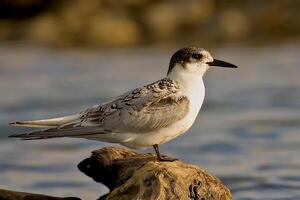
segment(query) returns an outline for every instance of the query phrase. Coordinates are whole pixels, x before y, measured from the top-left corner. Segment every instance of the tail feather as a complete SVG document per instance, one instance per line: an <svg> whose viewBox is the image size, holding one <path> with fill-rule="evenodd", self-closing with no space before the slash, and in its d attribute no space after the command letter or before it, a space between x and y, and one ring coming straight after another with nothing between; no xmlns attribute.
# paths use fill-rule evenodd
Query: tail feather
<svg viewBox="0 0 300 200"><path fill-rule="evenodd" d="M39 130L27 133L11 135L8 137L13 137L22 139L23 140L29 140L46 139L64 137L74 137L85 138L91 135L99 134L103 134L107 133L102 128L96 127L78 127L63 129L65 128L61 128L57 127L59 128L52 128L43 130Z"/></svg>
<svg viewBox="0 0 300 200"><path fill-rule="evenodd" d="M48 119L37 120L29 121L18 121L9 124L16 126L28 127L41 128L46 128L48 129L39 130L27 133L10 135L9 137L19 138L23 140L30 140L45 139L63 137L68 137L85 138L97 134L103 134L107 132L102 128L98 126L82 126L80 119L83 114L74 114L76 115L71 115L63 117Z"/></svg>
<svg viewBox="0 0 300 200"><path fill-rule="evenodd" d="M71 122L79 119L82 115L80 114L73 114L75 115L71 115L57 118L46 119L38 120L22 121L18 121L10 123L8 124L15 126L27 127L40 128L48 128L55 127Z"/></svg>

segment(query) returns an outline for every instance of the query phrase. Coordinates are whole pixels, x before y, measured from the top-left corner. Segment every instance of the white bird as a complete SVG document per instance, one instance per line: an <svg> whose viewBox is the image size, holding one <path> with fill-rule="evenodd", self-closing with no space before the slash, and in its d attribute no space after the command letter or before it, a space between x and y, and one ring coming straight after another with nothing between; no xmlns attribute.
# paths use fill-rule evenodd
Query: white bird
<svg viewBox="0 0 300 200"><path fill-rule="evenodd" d="M166 77L151 84L134 89L108 102L97 105L77 114L57 118L28 121L19 121L11 123L11 125L28 127L45 128L49 128L28 133L12 135L9 137L15 137L27 140L44 139L62 137L82 138L113 143L118 143L131 148L141 148L153 146L157 155L157 159L161 161L170 159L161 156L157 145L165 143L186 132L193 124L202 105L205 94L205 89L202 78L206 71L212 66L217 66L233 68L238 68L235 65L219 60L213 58L208 51L202 48L192 47L179 49L171 58L168 71Z"/></svg>

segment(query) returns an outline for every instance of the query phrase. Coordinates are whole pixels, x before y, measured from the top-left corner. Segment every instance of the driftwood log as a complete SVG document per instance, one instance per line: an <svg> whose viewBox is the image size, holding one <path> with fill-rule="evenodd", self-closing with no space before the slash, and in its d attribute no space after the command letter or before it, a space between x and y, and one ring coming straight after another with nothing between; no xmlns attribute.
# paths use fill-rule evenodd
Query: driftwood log
<svg viewBox="0 0 300 200"><path fill-rule="evenodd" d="M138 154L135 152L127 149L111 147L107 147L92 152L91 157L84 160L78 164L78 169L97 182L103 183L110 189L109 193L100 197L99 200L165 200L163 199L178 200L231 200L232 196L228 188L222 184L218 178L211 175L204 170L196 166L187 164L178 160L171 162L158 162L154 154ZM0 190L0 199L11 200L63 200L79 200L79 198L69 197L65 198L51 197L43 195L15 192L14 191Z"/></svg>
<svg viewBox="0 0 300 200"><path fill-rule="evenodd" d="M0 189L0 200L80 200L79 198L73 197L65 197L67 198L59 197L54 197L40 194L36 194L21 192L12 191L8 190Z"/></svg>
<svg viewBox="0 0 300 200"><path fill-rule="evenodd" d="M179 160L171 162L158 162L154 154L138 154L135 152L127 149L110 147L93 151L91 157L84 160L78 165L79 169L88 176L97 182L101 182L109 188L111 192L99 198L102 200L118 200L116 199L129 200L137 199L146 200L160 200L165 199L176 200L231 200L232 198L229 189L224 186L219 179L211 175L197 166L186 164Z"/></svg>

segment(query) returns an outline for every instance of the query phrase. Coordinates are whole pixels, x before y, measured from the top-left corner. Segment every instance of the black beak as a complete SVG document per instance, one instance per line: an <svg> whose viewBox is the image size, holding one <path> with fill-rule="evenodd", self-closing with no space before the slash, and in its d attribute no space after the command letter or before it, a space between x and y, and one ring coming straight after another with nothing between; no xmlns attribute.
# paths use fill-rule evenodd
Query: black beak
<svg viewBox="0 0 300 200"><path fill-rule="evenodd" d="M237 66L227 62L215 59L214 58L213 62L210 62L206 63L210 66L227 67L228 68L238 68Z"/></svg>

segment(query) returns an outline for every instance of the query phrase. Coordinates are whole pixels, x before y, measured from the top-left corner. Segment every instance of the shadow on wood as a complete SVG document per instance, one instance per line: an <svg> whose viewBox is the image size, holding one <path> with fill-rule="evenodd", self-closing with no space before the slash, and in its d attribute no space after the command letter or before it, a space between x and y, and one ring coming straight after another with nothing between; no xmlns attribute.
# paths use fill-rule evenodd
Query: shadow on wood
<svg viewBox="0 0 300 200"><path fill-rule="evenodd" d="M138 154L127 149L109 147L93 151L91 157L86 159L79 163L78 169L97 182L101 182L109 188L110 192L99 199L108 199L112 200L116 199L129 200L133 199L150 200L170 199L191 200L231 200L232 198L229 189L222 184L220 180L197 166L186 164L180 161L168 162L160 162L156 160L156 156L152 154Z"/></svg>

